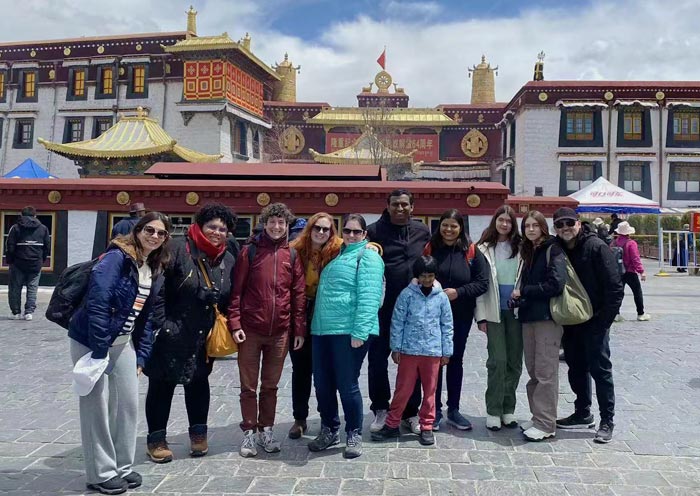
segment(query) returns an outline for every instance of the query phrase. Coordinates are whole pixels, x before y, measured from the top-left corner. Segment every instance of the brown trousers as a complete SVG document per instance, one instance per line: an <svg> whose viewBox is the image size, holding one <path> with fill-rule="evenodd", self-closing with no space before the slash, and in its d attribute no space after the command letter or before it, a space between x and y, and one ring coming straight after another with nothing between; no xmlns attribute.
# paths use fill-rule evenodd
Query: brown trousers
<svg viewBox="0 0 700 496"><path fill-rule="evenodd" d="M240 399L241 411L243 419L240 425L242 430L261 430L265 427L270 427L274 426L277 398L277 391L289 345L289 334L285 332L279 335L267 336L251 332L246 334L246 340L239 345L238 362L241 388ZM258 398L258 380L260 376L260 390Z"/></svg>
<svg viewBox="0 0 700 496"><path fill-rule="evenodd" d="M522 323L524 356L526 367L530 378L526 386L528 399L534 426L544 432L550 433L556 431L556 425L559 385L559 350L564 328L550 320L526 323Z"/></svg>

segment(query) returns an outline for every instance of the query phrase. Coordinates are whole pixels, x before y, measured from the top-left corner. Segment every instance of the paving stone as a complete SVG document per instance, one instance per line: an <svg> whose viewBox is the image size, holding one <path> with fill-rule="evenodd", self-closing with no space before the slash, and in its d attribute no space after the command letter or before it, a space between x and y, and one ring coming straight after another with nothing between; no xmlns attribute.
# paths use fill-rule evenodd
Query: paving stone
<svg viewBox="0 0 700 496"><path fill-rule="evenodd" d="M615 496L612 490L609 486L604 485L578 484L565 483L565 487L570 496Z"/></svg>
<svg viewBox="0 0 700 496"><path fill-rule="evenodd" d="M565 494L565 487L563 484L555 483L520 483L520 489L523 496L556 496Z"/></svg>
<svg viewBox="0 0 700 496"><path fill-rule="evenodd" d="M501 496L506 494L508 495L521 496L523 493L520 485L516 482L500 481L476 481L476 495L481 496Z"/></svg>
<svg viewBox="0 0 700 496"><path fill-rule="evenodd" d="M528 453L510 453L509 456L513 464L517 466L529 466L533 467L540 466L549 466L553 464L551 457L542 454Z"/></svg>
<svg viewBox="0 0 700 496"><path fill-rule="evenodd" d="M410 479L414 479L418 478L421 479L425 478L430 479L441 479L445 478L447 479L451 478L451 473L450 464L444 463L439 464L435 463L408 463L408 474Z"/></svg>
<svg viewBox="0 0 700 496"><path fill-rule="evenodd" d="M452 479L478 480L487 480L494 479L493 468L487 465L463 464L452 464L451 468L452 472Z"/></svg>
<svg viewBox="0 0 700 496"><path fill-rule="evenodd" d="M436 463L454 463L458 462L465 463L470 463L470 454L467 450L449 449L442 449L432 450L429 453L429 461Z"/></svg>
<svg viewBox="0 0 700 496"><path fill-rule="evenodd" d="M303 478L298 480L298 482L294 489L294 494L315 495L335 495L339 492L342 480L339 478Z"/></svg>
<svg viewBox="0 0 700 496"><path fill-rule="evenodd" d="M278 494L292 494L294 488L297 482L297 478L285 477L255 477L249 488L249 492L254 493L271 494L269 495Z"/></svg>
<svg viewBox="0 0 700 496"><path fill-rule="evenodd" d="M424 480L415 480L389 479L384 482L385 490L384 494L387 496L423 496L428 493L429 489L428 481Z"/></svg>
<svg viewBox="0 0 700 496"><path fill-rule="evenodd" d="M538 482L534 472L531 468L525 467L501 466L495 466L492 468L494 476L497 480L523 482Z"/></svg>
<svg viewBox="0 0 700 496"><path fill-rule="evenodd" d="M201 491L205 493L245 493L252 483L253 477L248 476L244 477L213 476L208 479Z"/></svg>
<svg viewBox="0 0 700 496"><path fill-rule="evenodd" d="M623 482L621 476L613 470L582 468L581 468L578 471L581 481L585 484L622 484Z"/></svg>
<svg viewBox="0 0 700 496"><path fill-rule="evenodd" d="M576 469L571 467L557 467L538 467L534 469L534 474L539 482L549 482L572 483L576 483L581 482L580 477Z"/></svg>
<svg viewBox="0 0 700 496"><path fill-rule="evenodd" d="M327 462L324 464L323 477L340 478L364 478L366 470L368 464L363 462L356 463L353 461L341 461L337 462Z"/></svg>
<svg viewBox="0 0 700 496"><path fill-rule="evenodd" d="M646 486L668 486L669 484L667 480L658 471L644 470L639 470L635 471L620 471L619 473L622 477L625 483L629 485Z"/></svg>
<svg viewBox="0 0 700 496"><path fill-rule="evenodd" d="M384 481L377 479L346 479L341 482L340 495L365 496L378 496L384 494Z"/></svg>
<svg viewBox="0 0 700 496"><path fill-rule="evenodd" d="M637 486L633 485L625 486L614 485L610 488L616 496L660 496L661 494L657 488L646 486Z"/></svg>
<svg viewBox="0 0 700 496"><path fill-rule="evenodd" d="M200 492L201 490L209 480L209 476L197 476L167 475L157 487L157 492L185 492Z"/></svg>
<svg viewBox="0 0 700 496"><path fill-rule="evenodd" d="M408 463L393 462L391 463L373 463L368 465L366 470L365 477L368 479L408 479Z"/></svg>

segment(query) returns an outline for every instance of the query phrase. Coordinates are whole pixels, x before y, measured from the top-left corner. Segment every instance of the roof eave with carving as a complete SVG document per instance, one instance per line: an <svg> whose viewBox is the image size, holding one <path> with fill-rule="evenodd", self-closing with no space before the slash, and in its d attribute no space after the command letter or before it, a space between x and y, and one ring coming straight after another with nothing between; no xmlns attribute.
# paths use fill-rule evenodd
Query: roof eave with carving
<svg viewBox="0 0 700 496"><path fill-rule="evenodd" d="M366 164L375 164L377 156L381 157L380 160L386 165L406 164L413 165L414 161L413 155L415 151L408 154L404 154L392 150L380 142L376 144L376 148L373 154L367 144L367 140L372 139L369 135L365 133L358 138L352 145L336 151L325 154L319 153L312 149L308 150L315 162L329 164L336 164L340 165L345 164L357 165Z"/></svg>
<svg viewBox="0 0 700 496"><path fill-rule="evenodd" d="M371 124L375 122L382 124L401 126L411 126L432 127L460 125L460 123L446 115L440 110L428 108L424 109L395 109L385 110L381 108L375 111L371 108L348 107L350 108L332 108L323 110L306 122L313 124L331 125L338 126Z"/></svg>

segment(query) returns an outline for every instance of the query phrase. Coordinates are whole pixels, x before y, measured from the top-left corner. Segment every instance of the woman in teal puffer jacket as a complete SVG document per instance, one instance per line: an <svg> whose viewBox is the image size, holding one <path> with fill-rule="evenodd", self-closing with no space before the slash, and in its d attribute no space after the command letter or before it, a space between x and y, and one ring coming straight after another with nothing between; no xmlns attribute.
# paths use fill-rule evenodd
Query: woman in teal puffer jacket
<svg viewBox="0 0 700 496"><path fill-rule="evenodd" d="M347 442L344 456L351 459L362 454L363 403L359 385L360 370L367 351L368 336L379 334L378 312L382 295L384 264L379 254L367 246L365 218L357 214L350 214L344 218L342 233L344 243L339 255L324 268L320 278L311 328L314 384L322 423L321 433L307 445L311 451L320 451L339 443L339 428L340 424L336 394L340 392L346 423Z"/></svg>

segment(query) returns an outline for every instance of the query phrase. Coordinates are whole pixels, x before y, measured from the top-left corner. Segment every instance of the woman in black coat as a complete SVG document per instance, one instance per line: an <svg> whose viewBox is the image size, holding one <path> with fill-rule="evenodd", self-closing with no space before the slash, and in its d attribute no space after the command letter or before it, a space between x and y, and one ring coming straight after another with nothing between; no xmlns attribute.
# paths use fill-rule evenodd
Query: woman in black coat
<svg viewBox="0 0 700 496"><path fill-rule="evenodd" d="M220 312L225 313L230 296L234 258L226 249L226 237L235 222L233 213L223 204L212 203L204 206L196 214L195 223L190 226L186 237L171 244L172 259L165 273L165 283L162 290L164 302L163 323L154 345L152 355L145 370L150 379L146 402L146 415L148 426L148 455L155 463L167 463L174 457L165 437L175 387L180 384L184 385L185 401L189 422L190 456L203 456L208 452L207 425L210 397L208 377L212 370L213 359L206 357L206 338L215 321L214 305L218 306ZM202 271L206 270L212 288L207 283Z"/></svg>

